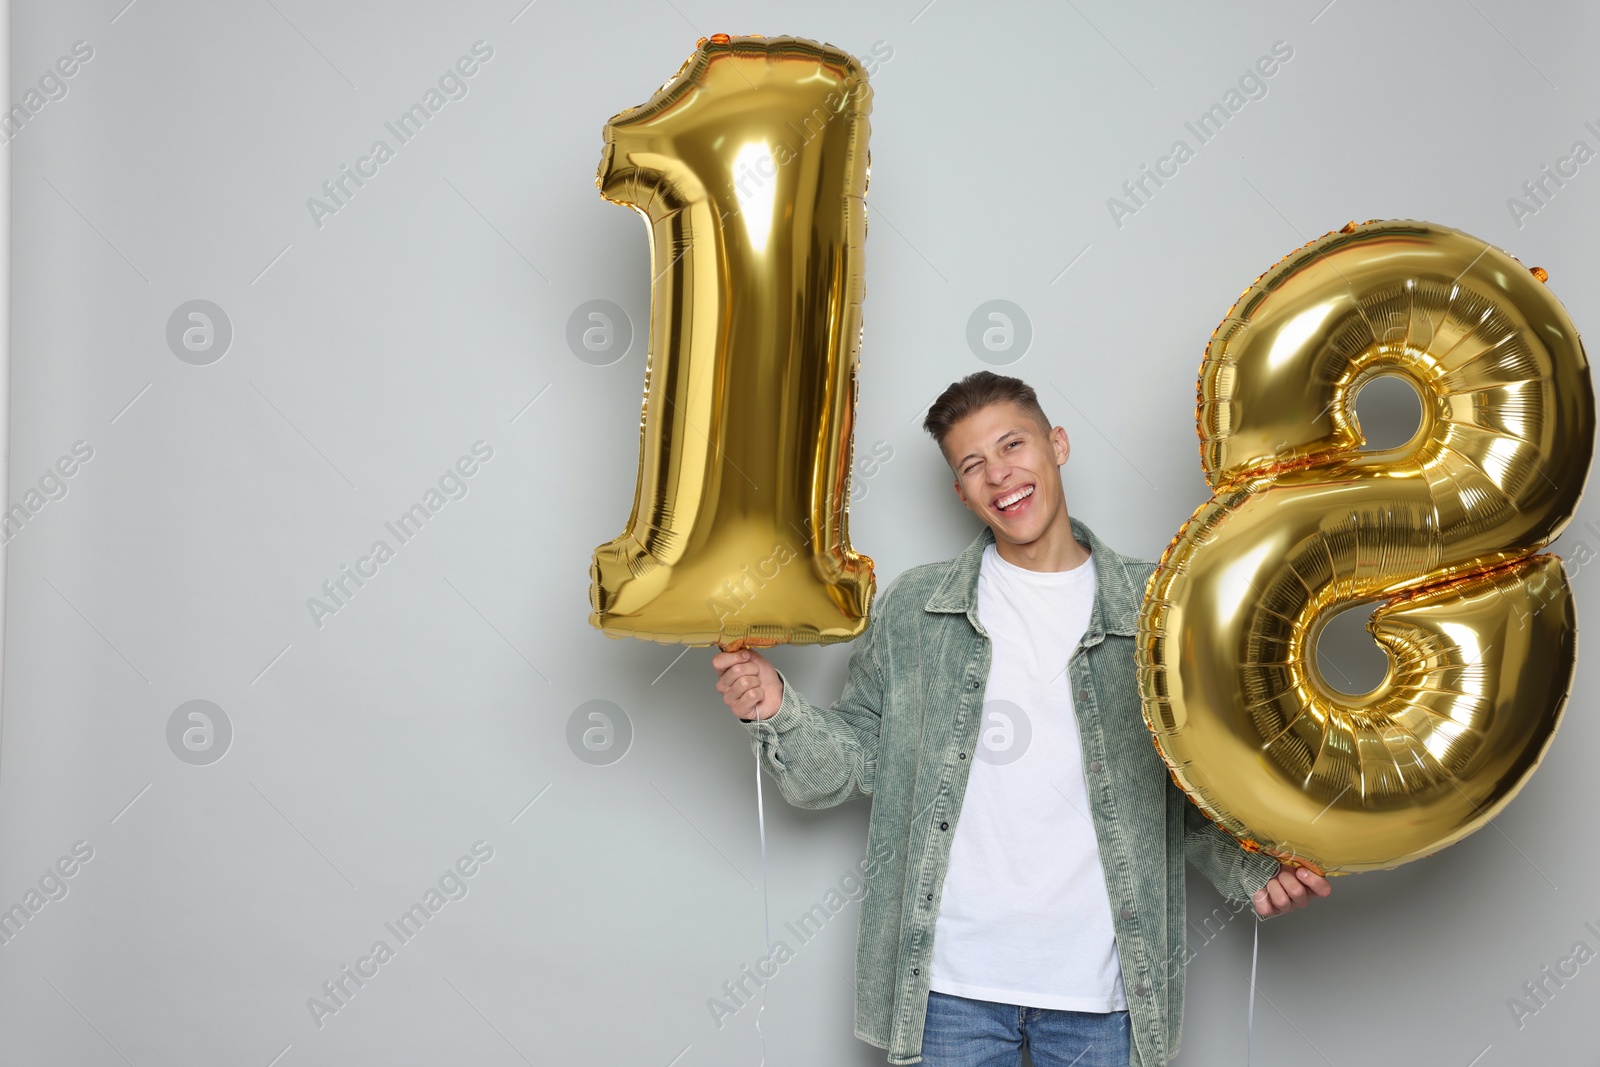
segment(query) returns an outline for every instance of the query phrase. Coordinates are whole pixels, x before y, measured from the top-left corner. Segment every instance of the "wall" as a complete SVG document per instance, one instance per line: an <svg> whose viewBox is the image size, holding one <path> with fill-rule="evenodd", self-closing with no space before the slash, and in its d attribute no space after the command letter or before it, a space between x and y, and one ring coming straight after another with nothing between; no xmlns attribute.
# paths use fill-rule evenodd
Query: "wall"
<svg viewBox="0 0 1600 1067"><path fill-rule="evenodd" d="M753 1004L718 1025L706 1003L761 954L763 883L774 930L824 900L862 858L868 806L800 812L766 786L767 870L761 866L752 753L714 691L709 652L609 640L586 625L589 552L622 529L634 482L650 271L641 220L598 197L593 181L604 120L649 96L709 32L796 33L884 59L876 71L857 456L893 451L857 492L850 529L885 581L913 564L953 556L976 532L918 418L945 383L986 364L968 342L969 320L993 299L1021 308L1032 340L992 360L1033 381L1074 444L1065 479L1070 508L1119 551L1154 559L1205 493L1195 450L1194 377L1209 333L1244 286L1295 246L1353 219L1414 216L1463 228L1545 268L1580 329L1595 329L1600 164L1588 163L1536 206L1521 189L1600 128L1592 6L1320 0L1136 8L1099 1L1007 7L940 0L874 5L641 0L625 8L553 1L17 3L13 6L13 102L83 40L93 53L15 136L11 504L77 448L92 452L11 538L0 791L0 903L20 902L59 860L74 872L0 953L0 1064L749 1063L762 1055ZM1589 1048L1600 977L1585 966L1532 1016L1507 1005L1600 925L1591 819L1594 656L1584 656L1565 724L1544 766L1494 826L1426 861L1337 882L1331 899L1262 925L1253 1055L1332 1065L1569 1063ZM856 903L848 902L771 982L761 1026L771 1064L876 1064L883 1054L851 1036ZM1192 963L1182 1065L1244 1062L1251 919L1225 924ZM386 128L480 40L493 52L420 132L400 145ZM584 359L568 345L568 321L591 300L619 306L634 333L627 350ZM774 657L815 701L838 695L849 647L776 650ZM1186 128L1279 43L1293 53L1203 145ZM395 151L334 213L307 204L382 137ZM382 538L395 550L335 612L307 607ZM393 951L335 1012L307 1006L384 939ZM1183 137L1193 155L1138 204L1122 190ZM587 763L580 735L598 700L617 726L611 763ZM438 487L441 506L404 544L384 526ZM439 910L406 942L387 928L441 881ZM1587 502L1555 551L1600 545ZM1189 887L1196 929L1221 901L1198 876ZM1600 593L1585 571L1573 580L1586 625ZM197 299L219 332L181 340Z"/></svg>

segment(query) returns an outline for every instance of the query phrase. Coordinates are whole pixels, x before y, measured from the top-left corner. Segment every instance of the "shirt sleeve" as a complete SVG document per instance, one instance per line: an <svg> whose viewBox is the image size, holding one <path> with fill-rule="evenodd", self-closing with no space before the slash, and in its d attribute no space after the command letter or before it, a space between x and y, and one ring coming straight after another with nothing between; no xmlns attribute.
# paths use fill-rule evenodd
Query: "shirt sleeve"
<svg viewBox="0 0 1600 1067"><path fill-rule="evenodd" d="M1216 888L1227 900L1248 901L1277 874L1281 866L1278 860L1265 854L1247 850L1207 817L1169 777L1167 787L1183 796L1185 827L1185 856Z"/></svg>
<svg viewBox="0 0 1600 1067"><path fill-rule="evenodd" d="M761 764L774 776L785 799L794 806L813 809L831 807L874 792L879 745L881 714L886 691L879 646L891 585L881 596L864 634L857 640L849 658L846 683L839 699L829 708L809 703L779 669L783 692L778 710L770 718L746 722L753 750Z"/></svg>

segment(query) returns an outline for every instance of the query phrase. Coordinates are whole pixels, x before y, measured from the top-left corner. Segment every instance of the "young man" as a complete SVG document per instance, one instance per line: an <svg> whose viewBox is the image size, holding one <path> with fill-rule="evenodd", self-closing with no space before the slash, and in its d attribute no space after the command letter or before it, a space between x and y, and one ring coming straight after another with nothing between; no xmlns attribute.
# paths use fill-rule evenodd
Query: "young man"
<svg viewBox="0 0 1600 1067"><path fill-rule="evenodd" d="M791 805L818 809L871 794L867 875L858 936L855 1034L888 1052L888 1063L964 1067L1017 1065L1024 1037L1037 1067L1153 1067L1177 1054L1182 1029L1186 858L1229 899L1269 917L1330 893L1326 879L1241 848L1201 813L1172 781L1142 718L1133 657L1137 620L1153 562L1115 553L1066 508L1059 470L1070 454L1067 433L1049 423L1031 386L984 370L953 384L931 406L924 423L952 469L956 494L987 526L957 559L911 568L881 592L867 630L852 651L843 695L830 709L811 704L761 654L748 650L715 655L719 689Z"/></svg>

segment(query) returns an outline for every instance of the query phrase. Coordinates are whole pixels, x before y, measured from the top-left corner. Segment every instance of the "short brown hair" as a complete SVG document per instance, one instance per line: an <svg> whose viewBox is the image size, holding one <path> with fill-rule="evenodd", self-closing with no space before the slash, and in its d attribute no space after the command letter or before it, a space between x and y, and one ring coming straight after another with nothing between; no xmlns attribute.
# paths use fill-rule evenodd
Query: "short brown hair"
<svg viewBox="0 0 1600 1067"><path fill-rule="evenodd" d="M1013 402L1035 418L1046 435L1051 431L1051 423L1040 405L1034 388L1018 378L1000 375L988 370L980 370L964 377L948 386L931 405L923 422L923 427L934 439L942 451L947 434L955 424L973 413L996 403Z"/></svg>

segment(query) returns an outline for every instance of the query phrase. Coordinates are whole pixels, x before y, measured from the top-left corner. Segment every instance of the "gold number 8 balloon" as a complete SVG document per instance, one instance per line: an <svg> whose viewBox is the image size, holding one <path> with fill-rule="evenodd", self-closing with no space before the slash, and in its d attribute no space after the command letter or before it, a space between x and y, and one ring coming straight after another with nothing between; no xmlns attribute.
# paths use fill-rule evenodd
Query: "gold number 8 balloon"
<svg viewBox="0 0 1600 1067"><path fill-rule="evenodd" d="M1197 415L1201 460L1214 495L1178 530L1147 585L1136 652L1144 716L1173 778L1208 816L1248 848L1330 875L1391 868L1458 842L1498 814L1534 772L1558 729L1576 663L1575 612L1561 559L1540 553L1572 519L1592 459L1595 400L1586 357L1574 324L1534 271L1479 239L1438 225L1392 220L1345 226L1288 255L1247 289L1212 336L1200 370ZM1389 657L1387 676L1369 693L1348 696L1331 687L1314 667L1317 636L1330 617L1351 605L1378 601L1367 628ZM1408 443L1367 452L1352 401L1365 382L1387 373L1409 380L1422 401L1422 421Z"/></svg>
<svg viewBox="0 0 1600 1067"><path fill-rule="evenodd" d="M609 120L597 182L603 196L645 216L651 237L651 317L638 475L632 516L624 533L593 551L590 622L610 636L729 647L846 641L863 632L875 590L872 560L850 549L846 514L859 354L871 94L861 64L840 49L796 38L709 37L648 103Z"/></svg>

